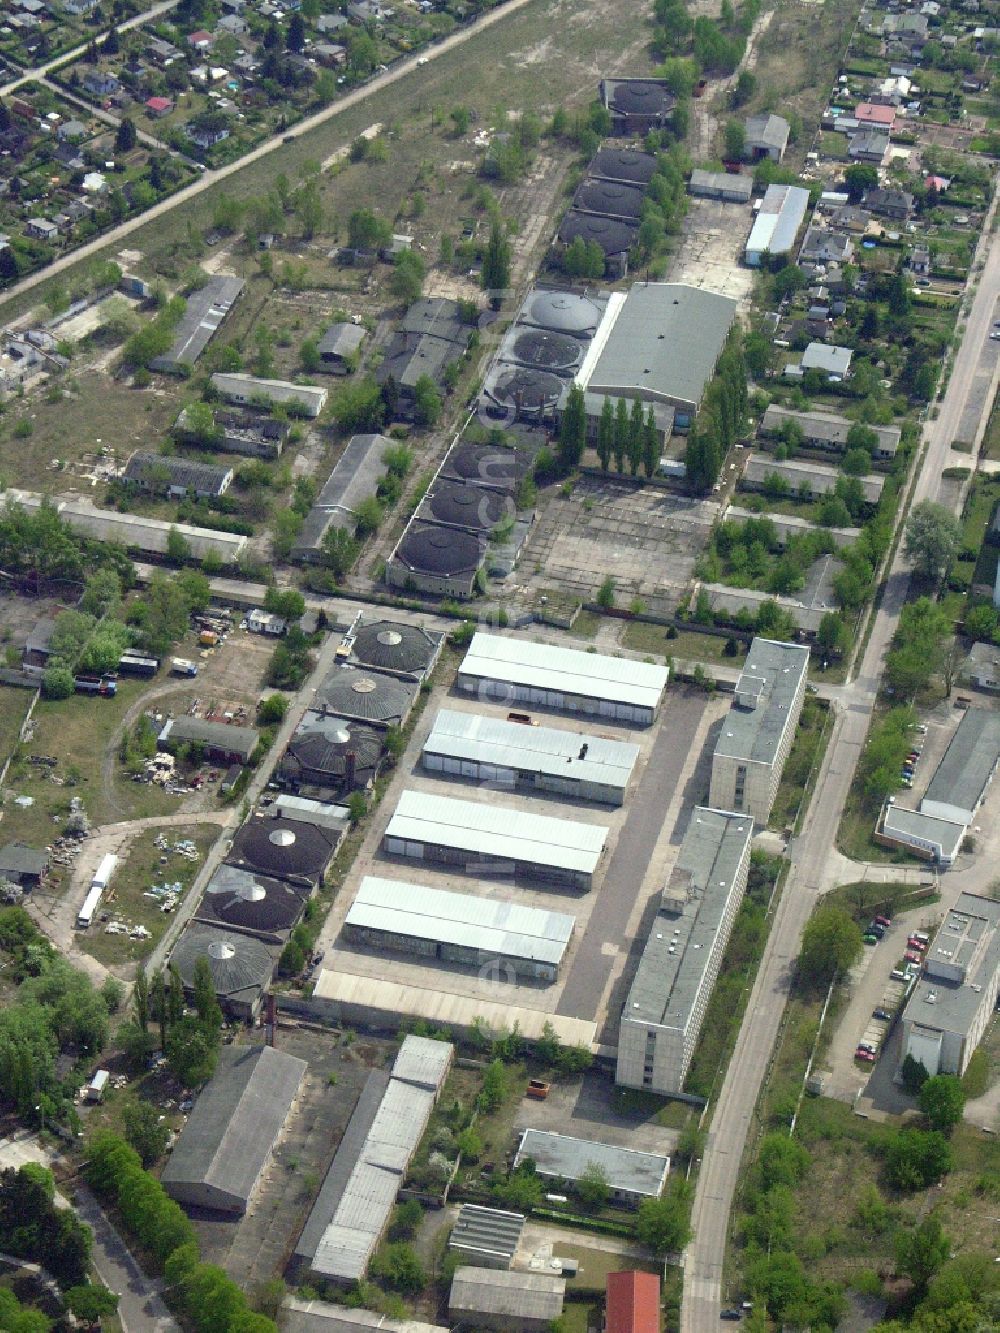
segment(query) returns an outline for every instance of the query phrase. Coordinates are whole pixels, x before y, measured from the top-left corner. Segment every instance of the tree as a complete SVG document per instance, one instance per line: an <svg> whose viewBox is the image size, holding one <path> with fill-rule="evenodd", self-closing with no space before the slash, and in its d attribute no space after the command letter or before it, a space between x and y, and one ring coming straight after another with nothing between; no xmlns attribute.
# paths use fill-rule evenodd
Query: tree
<svg viewBox="0 0 1000 1333"><path fill-rule="evenodd" d="M193 993L194 1006L201 1024L210 1032L218 1032L222 1024L222 1012L219 1005L208 959L200 956L195 963Z"/></svg>
<svg viewBox="0 0 1000 1333"><path fill-rule="evenodd" d="M330 527L324 536L321 543L324 562L337 579L343 578L351 568L357 558L360 548L356 539L347 528Z"/></svg>
<svg viewBox="0 0 1000 1333"><path fill-rule="evenodd" d="M144 1167L148 1168L160 1158L165 1151L170 1134L169 1126L152 1103L140 1100L129 1100L122 1109L122 1118L126 1139L138 1154Z"/></svg>
<svg viewBox="0 0 1000 1333"><path fill-rule="evenodd" d="M416 251L409 248L397 256L390 281L390 287L393 295L402 302L409 305L419 299L422 291L425 274L425 267L422 259Z"/></svg>
<svg viewBox="0 0 1000 1333"><path fill-rule="evenodd" d="M380 1280L389 1288L411 1296L417 1296L427 1284L427 1276L420 1260L412 1246L405 1242L391 1242L381 1248L371 1260L370 1269L372 1276Z"/></svg>
<svg viewBox="0 0 1000 1333"><path fill-rule="evenodd" d="M301 12L293 12L288 27L285 40L286 50L293 52L300 52L304 49L306 34L305 22Z"/></svg>
<svg viewBox="0 0 1000 1333"><path fill-rule="evenodd" d="M937 1181L951 1169L952 1155L948 1141L940 1131L925 1131L917 1129L904 1129L897 1132L889 1141L886 1153L886 1174L891 1184L900 1190L911 1191L920 1188L926 1188Z"/></svg>
<svg viewBox="0 0 1000 1333"><path fill-rule="evenodd" d="M690 1238L691 1232L689 1221L690 1204L693 1191L688 1181L679 1175L672 1178L666 1193L659 1199L644 1199L637 1210L636 1235L640 1242L648 1247L659 1257L682 1250Z"/></svg>
<svg viewBox="0 0 1000 1333"><path fill-rule="evenodd" d="M172 1073L185 1087L195 1087L206 1083L215 1071L219 1041L218 1031L212 1031L198 1019L185 1017L170 1025L167 1041L167 1058Z"/></svg>
<svg viewBox="0 0 1000 1333"><path fill-rule="evenodd" d="M570 389L562 415L559 432L558 451L563 470L567 472L580 463L586 442L587 424L585 397L582 388L575 384Z"/></svg>
<svg viewBox="0 0 1000 1333"><path fill-rule="evenodd" d="M295 621L300 619L305 611L305 597L298 589L291 588L281 589L271 585L266 591L264 601L264 609L268 612L276 615L288 621Z"/></svg>
<svg viewBox="0 0 1000 1333"><path fill-rule="evenodd" d="M318 183L315 178L311 178L297 190L295 197L295 212L301 225L303 238L309 240L321 228L323 220L323 205ZM302 17L298 14L293 14L293 22Z"/></svg>
<svg viewBox="0 0 1000 1333"><path fill-rule="evenodd" d="M828 656L841 655L849 645L849 636L847 626L844 621L836 612L826 612L821 619L817 633L817 642Z"/></svg>
<svg viewBox="0 0 1000 1333"><path fill-rule="evenodd" d="M138 138L136 127L130 118L124 117L119 124L115 141L115 152L125 154L131 152L137 144Z"/></svg>
<svg viewBox="0 0 1000 1333"><path fill-rule="evenodd" d="M369 209L358 209L351 214L348 221L348 243L351 248L362 250L373 249L388 242L391 237L391 227L388 222Z"/></svg>
<svg viewBox="0 0 1000 1333"><path fill-rule="evenodd" d="M595 600L598 606L606 610L613 608L615 603L615 586L613 578L609 575L604 579L599 587Z"/></svg>
<svg viewBox="0 0 1000 1333"><path fill-rule="evenodd" d="M46 669L42 678L42 692L45 699L58 700L67 698L74 693L75 685L73 673L65 663L55 658Z"/></svg>
<svg viewBox="0 0 1000 1333"><path fill-rule="evenodd" d="M356 532L359 538L367 537L377 531L384 516L384 509L377 496L372 495L362 500L354 511L354 517L356 525Z"/></svg>
<svg viewBox="0 0 1000 1333"><path fill-rule="evenodd" d="M856 163L847 167L844 174L845 181L851 201L857 203L867 190L876 188L879 182L878 171L872 164Z"/></svg>
<svg viewBox="0 0 1000 1333"><path fill-rule="evenodd" d="M618 472L623 472L628 451L629 427L629 417L628 410L624 398L620 398L616 401L615 412L613 446L613 451Z"/></svg>
<svg viewBox="0 0 1000 1333"><path fill-rule="evenodd" d="M604 1207L608 1201L609 1191L607 1173L599 1163L589 1162L577 1180L575 1186L576 1192L587 1209L596 1211Z"/></svg>
<svg viewBox="0 0 1000 1333"><path fill-rule="evenodd" d="M117 1311L119 1297L106 1288L88 1282L70 1288L64 1292L64 1300L71 1313L85 1323L96 1325L104 1317L112 1315Z"/></svg>
<svg viewBox="0 0 1000 1333"><path fill-rule="evenodd" d="M654 410L651 403L647 409L647 413L642 432L642 459L644 472L647 480L652 479L658 466L660 457L660 446L659 435L655 420Z"/></svg>
<svg viewBox="0 0 1000 1333"><path fill-rule="evenodd" d="M746 138L743 124L736 120L730 120L725 127L724 138L725 155L728 161L738 161L742 159L745 149Z"/></svg>
<svg viewBox="0 0 1000 1333"><path fill-rule="evenodd" d="M449 114L453 125L455 137L460 138L468 133L470 122L470 114L467 108L463 106L455 106Z"/></svg>
<svg viewBox="0 0 1000 1333"><path fill-rule="evenodd" d="M603 471L608 473L613 452L614 440L614 411L610 397L606 396L603 400L601 413L598 425L598 432L596 448Z"/></svg>
<svg viewBox="0 0 1000 1333"><path fill-rule="evenodd" d="M257 713L258 721L265 726L276 725L284 719L288 706L288 699L280 694L272 694L258 704Z"/></svg>
<svg viewBox="0 0 1000 1333"><path fill-rule="evenodd" d="M168 531L166 545L166 555L173 564L182 564L191 557L191 548L189 543L176 527L171 526Z"/></svg>
<svg viewBox="0 0 1000 1333"><path fill-rule="evenodd" d="M911 1233L903 1232L896 1237L896 1263L899 1271L910 1277L919 1292L925 1291L931 1279L947 1260L949 1256L951 1243L937 1218L932 1215L923 1220Z"/></svg>
<svg viewBox="0 0 1000 1333"><path fill-rule="evenodd" d="M436 385L431 377L423 373L415 382L413 391L414 397L414 419L419 424L431 427L436 424L440 416L442 405L440 394Z"/></svg>
<svg viewBox="0 0 1000 1333"><path fill-rule="evenodd" d="M638 476L642 464L645 424L641 401L634 398L630 412L627 450L630 474L633 478Z"/></svg>
<svg viewBox="0 0 1000 1333"><path fill-rule="evenodd" d="M960 1078L947 1074L939 1074L926 1079L919 1091L918 1103L932 1130L948 1132L961 1121L965 1105L966 1095Z"/></svg>
<svg viewBox="0 0 1000 1333"><path fill-rule="evenodd" d="M492 302L497 308L510 284L511 268L511 248L499 218L494 216L489 238L483 260L481 280L483 289L490 293Z"/></svg>
<svg viewBox="0 0 1000 1333"><path fill-rule="evenodd" d="M942 505L930 500L924 500L914 507L907 520L905 531L905 553L912 562L917 572L929 579L937 579L944 573L954 556L960 541L961 529L953 514Z"/></svg>
<svg viewBox="0 0 1000 1333"><path fill-rule="evenodd" d="M821 904L812 915L803 932L802 945L798 960L799 974L806 984L819 987L828 985L838 973L847 971L861 955L863 947L860 929L845 910L836 906Z"/></svg>
<svg viewBox="0 0 1000 1333"><path fill-rule="evenodd" d="M498 1109L505 1099L507 1091L507 1078L503 1063L499 1060L493 1060L487 1068L480 1091L477 1098L477 1106L481 1113L487 1114Z"/></svg>
<svg viewBox="0 0 1000 1333"><path fill-rule="evenodd" d="M917 1095L929 1077L928 1071L923 1063L907 1052L902 1063L901 1070L901 1077L905 1090L912 1095Z"/></svg>

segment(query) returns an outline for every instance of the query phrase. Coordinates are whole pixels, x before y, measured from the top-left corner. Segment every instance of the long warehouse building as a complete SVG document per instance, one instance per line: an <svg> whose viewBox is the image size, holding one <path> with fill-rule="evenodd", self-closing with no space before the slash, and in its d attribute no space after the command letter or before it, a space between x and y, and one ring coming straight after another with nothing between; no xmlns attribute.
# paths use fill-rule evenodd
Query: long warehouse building
<svg viewBox="0 0 1000 1333"><path fill-rule="evenodd" d="M531 727L515 722L441 708L422 749L422 765L427 771L510 789L516 788L620 807L640 752L637 745L550 727Z"/></svg>
<svg viewBox="0 0 1000 1333"><path fill-rule="evenodd" d="M754 823L750 817L696 807L662 898L622 1012L618 1046L616 1083L671 1096L681 1092L729 938L747 883Z"/></svg>
<svg viewBox="0 0 1000 1333"><path fill-rule="evenodd" d="M644 662L566 648L556 645L478 632L473 637L456 680L456 688L464 694L507 703L520 703L555 711L576 713L647 727L655 721L669 677L667 668Z"/></svg>
<svg viewBox="0 0 1000 1333"><path fill-rule="evenodd" d="M495 962L501 975L549 983L555 981L575 927L574 916L520 904L436 889L422 885L366 876L345 919L343 937L349 942L475 968Z"/></svg>
<svg viewBox="0 0 1000 1333"><path fill-rule="evenodd" d="M607 827L528 813L519 810L404 790L383 837L382 848L387 854L430 863L437 862L469 873L532 880L585 891L590 889L605 846Z"/></svg>
<svg viewBox="0 0 1000 1333"><path fill-rule="evenodd" d="M983 709L969 709L962 718L930 782L920 805L920 813L967 826L971 824L989 786L1000 760L1000 715Z"/></svg>

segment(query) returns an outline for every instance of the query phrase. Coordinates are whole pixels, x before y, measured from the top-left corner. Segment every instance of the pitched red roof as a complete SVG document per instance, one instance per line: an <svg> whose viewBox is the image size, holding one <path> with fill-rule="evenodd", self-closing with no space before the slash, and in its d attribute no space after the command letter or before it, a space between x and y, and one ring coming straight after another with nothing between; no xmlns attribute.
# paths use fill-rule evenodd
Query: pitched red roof
<svg viewBox="0 0 1000 1333"><path fill-rule="evenodd" d="M896 111L892 106L888 106L863 102L857 105L855 112L855 117L860 123L875 124L889 128L893 128L896 117Z"/></svg>
<svg viewBox="0 0 1000 1333"><path fill-rule="evenodd" d="M171 108L173 104L170 98L158 96L152 96L146 100L145 106L154 111L165 111Z"/></svg>
<svg viewBox="0 0 1000 1333"><path fill-rule="evenodd" d="M608 1273L606 1291L606 1333L660 1333L660 1279L655 1273L634 1271Z"/></svg>

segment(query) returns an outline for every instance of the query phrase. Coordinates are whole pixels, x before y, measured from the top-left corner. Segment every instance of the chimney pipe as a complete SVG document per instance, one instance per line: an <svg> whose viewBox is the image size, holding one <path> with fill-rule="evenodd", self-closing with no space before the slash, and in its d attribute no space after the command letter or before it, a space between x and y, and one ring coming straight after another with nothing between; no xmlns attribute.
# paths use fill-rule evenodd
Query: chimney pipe
<svg viewBox="0 0 1000 1333"><path fill-rule="evenodd" d="M356 773L356 753L352 750L348 750L345 757L345 783L348 793L354 789Z"/></svg>

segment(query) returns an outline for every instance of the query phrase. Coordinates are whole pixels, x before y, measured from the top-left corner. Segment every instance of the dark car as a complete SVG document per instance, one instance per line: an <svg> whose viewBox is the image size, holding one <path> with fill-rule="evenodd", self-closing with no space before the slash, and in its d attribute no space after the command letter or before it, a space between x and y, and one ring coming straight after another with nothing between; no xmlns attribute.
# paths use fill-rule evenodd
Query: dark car
<svg viewBox="0 0 1000 1333"><path fill-rule="evenodd" d="M880 939L883 938L886 931L886 927L882 926L878 922L873 920L867 927L867 932L877 935Z"/></svg>
<svg viewBox="0 0 1000 1333"><path fill-rule="evenodd" d="M742 1311L735 1308L725 1309L720 1312L720 1319L728 1321L740 1321L742 1318Z"/></svg>
<svg viewBox="0 0 1000 1333"><path fill-rule="evenodd" d="M873 1018L880 1021L890 1022L892 1017L890 1013L884 1009L880 1008L875 1008L872 1013Z"/></svg>

